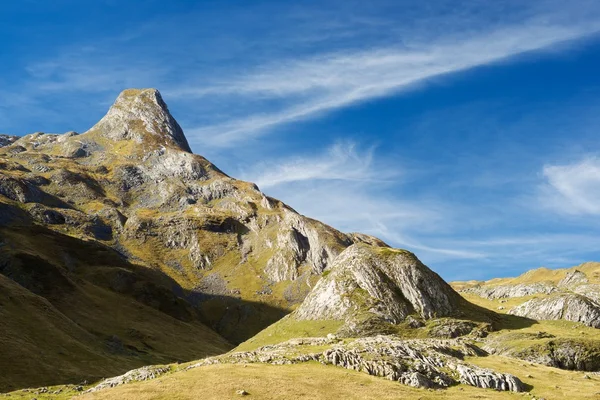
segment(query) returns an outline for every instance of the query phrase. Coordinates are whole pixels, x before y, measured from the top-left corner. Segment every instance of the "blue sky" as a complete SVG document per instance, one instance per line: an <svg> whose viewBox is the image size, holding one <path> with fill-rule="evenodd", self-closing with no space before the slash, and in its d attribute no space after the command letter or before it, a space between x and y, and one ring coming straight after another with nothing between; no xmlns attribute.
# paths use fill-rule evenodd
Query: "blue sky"
<svg viewBox="0 0 600 400"><path fill-rule="evenodd" d="M118 1L26 0L2 3L0 10L0 133L85 131L101 118L120 91L129 87L158 87L186 133L194 151L210 159L230 175L258 183L264 192L287 202L298 211L346 231L360 231L378 236L395 246L408 248L446 279L477 279L514 275L538 266L565 267L600 258L600 4L596 1L489 1L485 0L391 1Z"/></svg>

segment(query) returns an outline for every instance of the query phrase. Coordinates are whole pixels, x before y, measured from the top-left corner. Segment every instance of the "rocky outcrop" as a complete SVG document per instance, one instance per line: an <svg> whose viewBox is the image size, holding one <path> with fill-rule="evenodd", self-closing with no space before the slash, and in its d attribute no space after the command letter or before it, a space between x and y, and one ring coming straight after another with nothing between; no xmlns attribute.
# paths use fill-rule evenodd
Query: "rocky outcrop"
<svg viewBox="0 0 600 400"><path fill-rule="evenodd" d="M104 380L97 385L84 392L89 393L130 383L144 381L154 379L170 371L170 367L151 366L147 366L138 369L132 370L122 375Z"/></svg>
<svg viewBox="0 0 600 400"><path fill-rule="evenodd" d="M586 297L594 301L598 304L600 304L600 284L583 284L570 288L573 292Z"/></svg>
<svg viewBox="0 0 600 400"><path fill-rule="evenodd" d="M539 282L538 283L524 284L489 286L475 286L461 290L462 293L471 293L487 299L501 299L523 297L538 294L550 294L557 291L557 288L553 285L547 283Z"/></svg>
<svg viewBox="0 0 600 400"><path fill-rule="evenodd" d="M599 304L587 297L575 294L561 294L548 297L532 299L510 310L509 313L515 315L540 320L556 320L563 319L575 322L579 322L592 327L600 328L600 304Z"/></svg>
<svg viewBox="0 0 600 400"><path fill-rule="evenodd" d="M224 356L205 359L187 368L196 368L206 365L229 363L268 363L276 365L315 361L365 373L419 388L445 388L460 383L482 388L492 388L497 390L519 392L524 391L524 384L517 377L474 366L463 361L464 357L482 355L483 351L475 346L459 340L438 340L434 339L414 340L400 340L391 336L376 336L357 339L347 343L338 343L335 337L294 339L277 345L265 346L254 351L233 353ZM326 350L319 352L310 352L311 346L323 346L330 345ZM309 346L305 351L304 346Z"/></svg>
<svg viewBox="0 0 600 400"><path fill-rule="evenodd" d="M563 279L558 283L558 287L565 288L569 288L577 286L588 283L589 281L586 274L576 269L576 270L569 272L564 279Z"/></svg>
<svg viewBox="0 0 600 400"><path fill-rule="evenodd" d="M144 144L148 139L147 135L152 135L155 140L166 146L174 146L186 152L192 152L180 126L171 115L159 92L154 89L130 89L122 92L108 112L89 132L94 132L116 141L131 140L139 144Z"/></svg>
<svg viewBox="0 0 600 400"><path fill-rule="evenodd" d="M0 134L0 147L3 147L8 146L15 142L15 141L19 139L19 137L10 135Z"/></svg>
<svg viewBox="0 0 600 400"><path fill-rule="evenodd" d="M407 251L375 247L363 244L356 244L349 247L336 258L324 277L317 284L299 308L294 312L294 317L299 320L342 320L350 324L374 318L391 323L399 323L411 314L416 314L426 319L450 315L459 312L461 304L460 296L436 274L420 262L415 255Z"/></svg>
<svg viewBox="0 0 600 400"><path fill-rule="evenodd" d="M459 342L448 342L431 340L415 341L402 341L394 340L388 337L378 337L358 340L348 346L337 346L323 353L326 362L346 368L366 372L372 375L384 377L390 380L395 380L410 386L422 388L443 388L460 382L469 385L482 388L492 388L497 390L518 392L523 391L524 386L518 378L509 374L503 374L464 363L458 357L473 356L479 354L476 348L466 346Z"/></svg>

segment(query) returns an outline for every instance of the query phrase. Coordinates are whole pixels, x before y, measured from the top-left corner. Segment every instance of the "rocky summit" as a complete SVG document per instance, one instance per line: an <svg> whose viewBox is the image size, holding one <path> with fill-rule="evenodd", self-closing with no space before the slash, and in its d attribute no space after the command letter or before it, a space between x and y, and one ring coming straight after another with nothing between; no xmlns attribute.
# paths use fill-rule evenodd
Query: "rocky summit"
<svg viewBox="0 0 600 400"><path fill-rule="evenodd" d="M0 392L44 385L62 385L55 388L26 389L20 393L97 396L136 381L177 380L217 367L234 377L238 366L271 367L284 374L297 367L318 379L317 365L383 378L414 390L493 390L497 392L525 392L542 384L518 368L526 363L560 369L598 371L600 267L592 263L564 271L537 270L513 279L448 284L409 251L392 248L377 238L358 233L345 233L296 212L293 208L262 193L256 185L231 178L202 156L193 154L185 135L156 89L131 89L123 91L104 117L85 133L46 134L39 132L21 137L0 135L0 313L3 323L0 336ZM254 391L236 387L235 392L251 396Z"/></svg>

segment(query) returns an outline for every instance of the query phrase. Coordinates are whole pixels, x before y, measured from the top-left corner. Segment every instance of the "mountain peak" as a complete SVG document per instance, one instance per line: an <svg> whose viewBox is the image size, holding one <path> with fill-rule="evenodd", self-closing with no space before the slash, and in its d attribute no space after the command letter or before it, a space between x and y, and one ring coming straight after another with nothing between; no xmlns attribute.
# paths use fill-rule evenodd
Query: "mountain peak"
<svg viewBox="0 0 600 400"><path fill-rule="evenodd" d="M187 152L191 152L188 142L180 126L170 113L167 106L158 90L150 88L148 89L129 89L122 91L105 116L92 128L88 132L115 140L132 140L139 143L154 143L171 147L175 147Z"/></svg>

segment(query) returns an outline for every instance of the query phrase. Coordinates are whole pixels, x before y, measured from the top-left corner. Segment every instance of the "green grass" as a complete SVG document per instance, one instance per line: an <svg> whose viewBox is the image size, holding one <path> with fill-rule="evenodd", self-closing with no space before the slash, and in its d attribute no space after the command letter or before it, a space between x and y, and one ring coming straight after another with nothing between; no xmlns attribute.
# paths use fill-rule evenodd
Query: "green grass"
<svg viewBox="0 0 600 400"><path fill-rule="evenodd" d="M335 334L342 325L342 321L296 321L292 316L288 315L238 346L232 351L248 351L253 350L262 346L280 343L293 338L312 337L323 337L330 333Z"/></svg>

